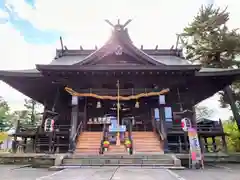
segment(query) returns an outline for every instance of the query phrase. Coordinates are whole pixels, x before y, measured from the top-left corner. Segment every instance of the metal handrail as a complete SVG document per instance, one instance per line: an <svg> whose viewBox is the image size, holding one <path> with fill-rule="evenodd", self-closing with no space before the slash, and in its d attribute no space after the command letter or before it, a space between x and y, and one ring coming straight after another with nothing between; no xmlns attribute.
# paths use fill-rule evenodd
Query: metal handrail
<svg viewBox="0 0 240 180"><path fill-rule="evenodd" d="M128 128L129 128L128 131L128 139L130 140L131 144L130 154L134 153L133 152L133 145L132 132L132 123L129 123Z"/></svg>
<svg viewBox="0 0 240 180"><path fill-rule="evenodd" d="M78 126L76 131L74 135L70 140L70 143L69 152L73 153L75 151L76 147L76 142L77 144L76 140L77 138L75 137L79 136L82 130L81 127L82 129L83 122L81 121Z"/></svg>
<svg viewBox="0 0 240 180"><path fill-rule="evenodd" d="M156 131L159 136L160 140L164 140L165 138L164 134L162 132L162 128L163 130L161 122L158 122L161 124L158 125L156 121L154 121L154 124L153 124ZM158 126L160 125L160 127Z"/></svg>
<svg viewBox="0 0 240 180"><path fill-rule="evenodd" d="M103 154L103 143L105 139L106 125L107 124L104 124L102 132L103 134L102 133L102 138L100 144L99 150L99 154Z"/></svg>
<svg viewBox="0 0 240 180"><path fill-rule="evenodd" d="M74 151L76 147L76 142L77 144L76 140L77 136L79 136L82 131L83 123L83 121L81 121L78 126L76 131L72 139L72 143L74 143L73 146L73 151Z"/></svg>

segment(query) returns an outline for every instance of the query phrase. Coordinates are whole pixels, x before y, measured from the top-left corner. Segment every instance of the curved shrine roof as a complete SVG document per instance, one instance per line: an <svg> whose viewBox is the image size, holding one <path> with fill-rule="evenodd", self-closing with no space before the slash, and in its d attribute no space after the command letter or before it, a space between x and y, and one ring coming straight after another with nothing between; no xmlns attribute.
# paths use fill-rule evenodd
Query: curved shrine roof
<svg viewBox="0 0 240 180"><path fill-rule="evenodd" d="M128 31L123 25L119 24L115 25L110 38L101 48L93 50L91 49L85 50L81 48L79 50L73 49L75 50L62 49L64 50L57 50L56 57L49 65L88 65L93 64L95 65L102 60L107 57L111 55L120 56L124 54L134 59L137 64L146 65L166 66L167 65L190 65L187 61L182 58L182 50L178 49L140 49L135 46L129 36Z"/></svg>

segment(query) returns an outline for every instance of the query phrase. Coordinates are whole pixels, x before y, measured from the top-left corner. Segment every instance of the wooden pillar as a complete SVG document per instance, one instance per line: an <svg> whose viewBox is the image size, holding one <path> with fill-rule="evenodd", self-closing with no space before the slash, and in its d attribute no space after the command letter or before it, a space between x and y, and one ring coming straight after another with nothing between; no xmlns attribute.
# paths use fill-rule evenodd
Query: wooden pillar
<svg viewBox="0 0 240 180"><path fill-rule="evenodd" d="M206 152L209 152L208 148L208 144L207 139L208 138L204 137L204 141L205 149Z"/></svg>
<svg viewBox="0 0 240 180"><path fill-rule="evenodd" d="M188 153L189 152L188 139L188 135L185 131L184 133L184 137L185 149Z"/></svg>
<svg viewBox="0 0 240 180"><path fill-rule="evenodd" d="M70 144L69 145L69 150L71 153L74 149L75 144L74 139L73 139L76 133L77 128L78 124L78 97L76 97L72 96L72 105L71 120L71 126L69 140Z"/></svg>
<svg viewBox="0 0 240 180"><path fill-rule="evenodd" d="M17 137L18 136L14 135L14 139L12 143L12 152L15 153L17 152Z"/></svg>
<svg viewBox="0 0 240 180"><path fill-rule="evenodd" d="M205 149L203 144L201 135L198 134L199 143L201 151L201 153L204 153L204 149Z"/></svg>
<svg viewBox="0 0 240 180"><path fill-rule="evenodd" d="M212 140L213 151L216 152L217 148L215 136L214 137L213 135Z"/></svg>
<svg viewBox="0 0 240 180"><path fill-rule="evenodd" d="M183 150L182 147L182 141L180 136L178 136L178 143L179 147L179 151L181 154Z"/></svg>
<svg viewBox="0 0 240 180"><path fill-rule="evenodd" d="M53 133L51 132L48 133L49 141L49 153L52 153L53 139Z"/></svg>
<svg viewBox="0 0 240 180"><path fill-rule="evenodd" d="M46 113L47 109L47 106L45 101L44 103L44 107L42 119L41 125L41 129L39 130L43 130L44 128L45 121L47 117L47 111Z"/></svg>
<svg viewBox="0 0 240 180"><path fill-rule="evenodd" d="M60 143L59 138L61 137L57 136L56 139L57 143L56 141L57 145L56 150L56 154L57 153L61 152L59 150L59 145Z"/></svg>
<svg viewBox="0 0 240 180"><path fill-rule="evenodd" d="M88 120L87 109L87 99L85 96L84 101L84 108L83 112L84 110L83 114L84 112L83 116L84 116L82 120L83 120L84 128L85 129L86 129ZM82 119L80 119L79 124L81 120Z"/></svg>
<svg viewBox="0 0 240 180"><path fill-rule="evenodd" d="M227 153L227 147L226 138L224 134L222 137L222 145L225 153L226 151Z"/></svg>
<svg viewBox="0 0 240 180"><path fill-rule="evenodd" d="M32 144L33 142L32 146L33 152L36 153L36 137L35 135L32 139Z"/></svg>
<svg viewBox="0 0 240 180"><path fill-rule="evenodd" d="M227 99L228 103L229 102L234 118L237 123L237 125L240 132L240 115L238 113L238 109L235 103L235 101L233 95L232 88L231 90L230 86L226 86L228 87L224 88L224 91L226 95Z"/></svg>
<svg viewBox="0 0 240 180"><path fill-rule="evenodd" d="M164 133L163 131L165 137L164 142L164 152L168 152L169 151L168 147L168 143L167 134L168 134L167 129L165 117L165 113L164 106L160 106L159 109L160 118L160 122L161 130L164 131Z"/></svg>
<svg viewBox="0 0 240 180"><path fill-rule="evenodd" d="M192 113L193 111L192 116L192 120L191 118L192 122L192 127L196 128L197 131L197 122L196 111L195 104L193 104L192 109Z"/></svg>
<svg viewBox="0 0 240 180"><path fill-rule="evenodd" d="M27 137L24 138L24 139L23 152L26 153L27 147Z"/></svg>

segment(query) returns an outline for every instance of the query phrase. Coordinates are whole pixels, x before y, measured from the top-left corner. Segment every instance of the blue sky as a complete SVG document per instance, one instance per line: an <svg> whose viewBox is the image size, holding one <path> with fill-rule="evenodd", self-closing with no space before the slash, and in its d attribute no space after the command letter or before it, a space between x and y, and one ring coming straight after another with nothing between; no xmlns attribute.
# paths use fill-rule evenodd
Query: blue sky
<svg viewBox="0 0 240 180"><path fill-rule="evenodd" d="M116 23L118 18L123 22L129 19L134 19L129 26L129 32L134 44L138 47L143 44L145 48L153 48L157 45L161 48L170 48L176 41L176 33L179 33L193 18L202 4L206 4L212 2L222 7L228 5L231 16L230 27L240 27L239 19L240 15L238 8L240 4L238 0L228 0L226 5L226 0L183 0L179 1L175 0L150 0L146 1L128 0L106 0L102 1L96 0L90 0L86 1L76 0L61 1L57 0L0 0L0 46L1 50L0 69L25 69L34 68L35 64L45 64L50 62L53 58L55 54L55 49L60 46L59 39L59 35L63 36L64 44L71 48L77 48L81 45L85 48L93 48L97 45L100 46L106 41L110 34L111 28L104 22L104 18ZM0 95L7 99L14 110L22 107L24 96L4 83L0 81ZM214 109L219 110L218 97L215 96L203 104L207 104ZM228 110L220 110L221 114L229 114Z"/></svg>
<svg viewBox="0 0 240 180"><path fill-rule="evenodd" d="M6 3L7 1L2 0L1 2L0 0L0 8L8 14L8 16L7 20L1 20L4 22L8 21L13 27L14 28L19 31L24 38L26 42L31 43L41 44L52 43L56 42L57 39L59 39L60 33L58 30L41 30L33 26L33 24L26 19L22 18L18 16L17 12L15 12L13 6L7 6ZM24 2L26 3L34 9L35 4L35 0L25 0Z"/></svg>

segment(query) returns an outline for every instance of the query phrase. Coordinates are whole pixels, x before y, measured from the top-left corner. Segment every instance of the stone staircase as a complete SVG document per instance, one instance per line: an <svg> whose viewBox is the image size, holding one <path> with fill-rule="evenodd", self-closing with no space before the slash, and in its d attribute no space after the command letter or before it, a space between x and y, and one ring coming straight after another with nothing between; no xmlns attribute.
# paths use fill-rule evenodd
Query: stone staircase
<svg viewBox="0 0 240 180"><path fill-rule="evenodd" d="M116 154L116 155L121 154L125 155L123 154L128 154L128 151L127 153L126 149L124 145L118 145L120 146L114 145L110 145L108 151L104 152L105 155L112 155Z"/></svg>
<svg viewBox="0 0 240 180"><path fill-rule="evenodd" d="M146 132L138 131L134 131L132 132L133 146L133 153L157 153L162 154L164 153L163 146L159 140L157 136L154 132Z"/></svg>
<svg viewBox="0 0 240 180"><path fill-rule="evenodd" d="M157 167L167 167L165 168L175 167L182 168L181 165L181 161L178 159L171 156L173 155L161 154L150 154L146 155L142 154L128 155L81 155L77 154L79 155L73 155L70 157L63 159L61 167L62 166L63 167L82 166L139 166L144 167L142 166Z"/></svg>
<svg viewBox="0 0 240 180"><path fill-rule="evenodd" d="M102 132L82 132L78 138L77 145L76 144L75 154L99 154L99 150L102 137Z"/></svg>

